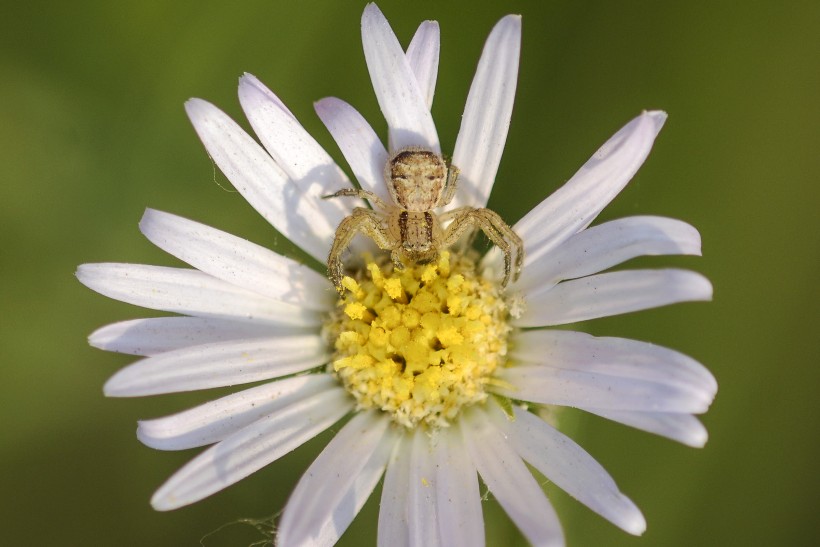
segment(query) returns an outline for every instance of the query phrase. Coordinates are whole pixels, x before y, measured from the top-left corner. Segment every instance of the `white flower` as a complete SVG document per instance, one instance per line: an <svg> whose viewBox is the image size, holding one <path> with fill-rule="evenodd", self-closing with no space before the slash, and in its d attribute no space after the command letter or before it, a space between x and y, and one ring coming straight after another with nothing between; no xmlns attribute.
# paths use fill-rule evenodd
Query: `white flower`
<svg viewBox="0 0 820 547"><path fill-rule="evenodd" d="M683 222L659 217L630 217L587 228L600 211L618 194L644 161L666 117L663 112L645 112L616 132L568 182L513 226L525 242L526 260L521 277L502 296L492 273L500 257L490 252L478 268L469 251L444 253L437 264L407 268L401 275L376 259L352 273L342 302L324 274L240 238L170 214L148 209L139 227L154 244L194 267L190 269L124 264L88 264L78 268L79 281L108 297L149 308L183 315L114 323L91 334L90 343L98 348L146 357L116 373L105 386L106 395L124 397L176 392L273 380L165 418L139 422L138 437L146 445L167 451L212 445L171 477L153 496L153 507L164 511L196 502L236 482L291 451L346 416L350 418L300 480L282 516L277 539L279 545L330 545L340 536L384 476L378 534L381 545L480 545L485 542L478 474L526 537L535 545L560 545L564 541L557 517L525 461L584 504L630 534L645 531L643 515L590 455L519 402L571 406L697 447L706 443L706 431L693 415L707 410L716 392L716 381L704 367L682 354L647 343L560 330L535 329L711 297L711 284L697 273L673 269L600 272L639 255L700 254L699 232ZM352 210L352 202L321 197L353 185L328 154L311 138L281 101L252 75L240 78L239 99L263 147L216 107L197 98L186 103L187 112L207 151L230 181L273 226L317 260L325 260L336 226ZM519 16L506 16L496 25L487 41L469 95L452 160L462 171L454 206L484 207L491 191L506 138L517 78L521 25ZM430 111L438 66L439 32L436 22L423 22L405 53L375 4L364 9L362 32L367 65L389 129L389 151L411 145L441 151ZM389 152L359 113L339 99L326 98L315 108L339 145L361 187L390 200L381 174Z"/></svg>

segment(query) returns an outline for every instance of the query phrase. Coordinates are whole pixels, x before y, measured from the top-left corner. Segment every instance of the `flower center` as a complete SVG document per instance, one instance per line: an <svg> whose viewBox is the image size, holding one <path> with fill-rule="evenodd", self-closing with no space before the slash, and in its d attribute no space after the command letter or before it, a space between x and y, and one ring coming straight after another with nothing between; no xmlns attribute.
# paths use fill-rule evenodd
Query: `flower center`
<svg viewBox="0 0 820 547"><path fill-rule="evenodd" d="M476 272L476 262L473 257L442 252L437 262L394 270L392 264L369 261L357 278L345 277L342 284L347 290L339 302L339 309L328 326L336 351L332 366L345 387L357 400L360 409L377 408L389 413L397 423L410 427L422 424L434 427L447 426L465 406L482 402L488 397L485 388L496 368L503 365L507 348L507 308L496 283L483 278Z"/></svg>

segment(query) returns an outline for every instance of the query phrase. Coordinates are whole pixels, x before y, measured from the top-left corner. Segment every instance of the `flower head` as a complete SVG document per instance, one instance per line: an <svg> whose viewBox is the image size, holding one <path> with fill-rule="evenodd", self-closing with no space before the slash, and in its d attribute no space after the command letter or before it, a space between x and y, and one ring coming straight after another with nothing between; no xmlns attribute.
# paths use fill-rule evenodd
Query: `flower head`
<svg viewBox="0 0 820 547"><path fill-rule="evenodd" d="M339 538L383 476L379 544L481 545L484 537L478 475L524 534L535 545L563 544L562 527L527 463L610 522L635 535L646 529L641 512L621 493L605 470L583 449L531 411L543 405L571 406L694 446L705 444L706 431L693 415L706 411L716 393L716 381L703 366L680 353L647 343L544 328L680 302L710 299L712 286L697 273L673 269L601 272L639 255L700 254L698 231L683 222L659 217L630 217L588 227L642 165L666 117L662 112L644 112L609 139L571 180L512 227L524 242L526 257L521 277L504 290L500 287L501 253L493 250L482 258L465 243L441 252L435 261L399 269L365 240L354 240L342 298L322 273L250 242L170 214L148 209L139 227L154 244L190 265L192 269L122 264L84 264L77 272L82 283L111 298L178 315L111 324L90 335L92 346L145 357L115 374L105 386L106 395L126 397L194 390L264 381L258 385L165 418L139 422L138 438L149 447L174 450L211 445L167 481L151 499L157 510L168 510L196 502L250 475L344 418L349 418L301 479L285 509L278 532L279 545L332 544ZM274 227L317 260L325 260L336 228L353 208L350 202L322 198L352 183L272 92L250 74L240 78L239 99L262 146L213 105L195 98L186 104L187 113L211 157L235 187ZM365 58L389 132L387 148L356 109L336 98L316 102L316 110L338 144L361 188L389 200L382 173L391 152L410 146L442 153L430 110L437 73L440 34L436 22L423 23L405 52L378 8L370 4L361 19ZM487 40L468 99L451 162L461 170L460 184L451 207L484 207L491 191L506 138L517 77L521 29L519 16L506 16L495 27Z"/></svg>

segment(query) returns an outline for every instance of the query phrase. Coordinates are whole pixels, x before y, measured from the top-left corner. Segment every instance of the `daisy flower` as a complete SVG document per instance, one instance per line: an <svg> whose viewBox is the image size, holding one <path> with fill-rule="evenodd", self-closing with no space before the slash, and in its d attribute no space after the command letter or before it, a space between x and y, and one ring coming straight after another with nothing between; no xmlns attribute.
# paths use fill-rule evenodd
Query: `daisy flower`
<svg viewBox="0 0 820 547"><path fill-rule="evenodd" d="M603 271L641 255L701 254L699 233L685 222L639 215L588 227L600 211L619 193L645 160L667 115L657 111L640 114L610 138L570 180L512 227L524 242L526 257L520 279L501 289L501 256L495 250L482 257L465 245L441 252L435 261L398 270L363 237L352 245L341 298L324 273L250 242L187 219L154 210L147 210L139 226L149 241L193 267L179 268L126 264L88 264L78 268L79 281L108 298L179 315L127 321L100 328L89 337L93 347L145 357L115 374L104 386L107 396L132 397L255 383L252 387L167 417L139 422L137 436L145 445L165 451L210 446L171 477L151 499L156 510L169 510L196 502L239 481L343 420L336 435L304 474L284 509L277 532L278 545L329 545L338 540L379 482L383 481L377 536L382 545L483 545L484 534L479 477L533 545L562 545L559 520L527 463L598 514L629 533L642 534L646 524L640 512L589 454L537 414L546 404L573 407L696 447L706 443L706 431L694 415L706 411L716 392L716 381L702 365L675 351L643 342L544 328L687 301L709 300L713 289L701 274L676 269ZM353 184L272 91L248 74L240 78L239 99L261 145L216 107L198 98L187 102L186 111L212 159L241 194L277 230L319 261L325 261L337 227L359 200L322 198ZM389 133L386 147L354 107L334 97L317 102L316 111L338 144L360 187L390 201L382 172L392 152L412 145L442 154L430 110L437 76L440 30L434 21L423 22L405 51L374 4L363 10L362 33L366 62ZM521 36L520 16L503 17L488 37L469 94L451 161L461 172L452 208L486 206L507 136L516 84Z"/></svg>

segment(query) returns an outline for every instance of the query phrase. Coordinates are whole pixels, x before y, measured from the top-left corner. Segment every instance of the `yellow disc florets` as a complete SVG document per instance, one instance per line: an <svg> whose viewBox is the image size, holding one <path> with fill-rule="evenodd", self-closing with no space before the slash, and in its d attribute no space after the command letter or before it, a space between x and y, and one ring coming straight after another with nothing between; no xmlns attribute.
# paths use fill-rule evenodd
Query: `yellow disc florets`
<svg viewBox="0 0 820 547"><path fill-rule="evenodd" d="M496 368L503 365L507 347L507 309L495 283L484 279L477 273L475 260L465 256L453 257L443 251L436 263L411 266L395 272L391 264L380 265L371 261L360 279L345 277L342 284L347 290L339 302L339 310L328 327L336 352L332 366L347 389L357 399L359 408L377 408L389 413L397 423L410 427L422 424L435 427L447 426L463 406L483 402L487 396L485 388Z"/></svg>

